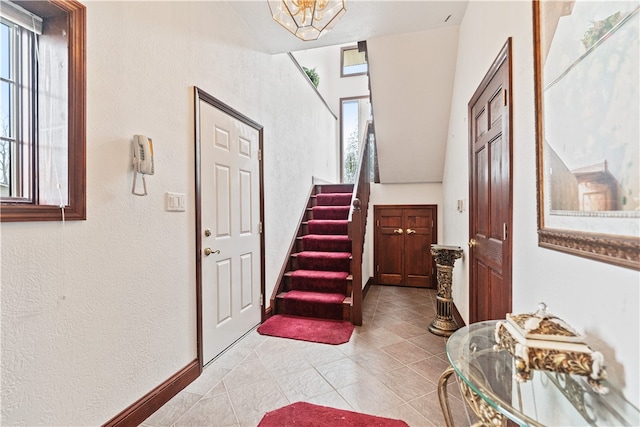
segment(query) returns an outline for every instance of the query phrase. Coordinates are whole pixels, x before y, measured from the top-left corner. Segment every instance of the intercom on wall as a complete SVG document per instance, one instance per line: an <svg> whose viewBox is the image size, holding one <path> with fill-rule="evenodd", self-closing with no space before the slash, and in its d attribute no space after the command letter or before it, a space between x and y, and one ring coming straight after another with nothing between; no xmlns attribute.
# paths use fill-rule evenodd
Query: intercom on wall
<svg viewBox="0 0 640 427"><path fill-rule="evenodd" d="M153 175L154 173L153 144L151 139L143 135L134 135L132 147L133 149L133 157L134 177L133 181L132 194L140 196L145 196L147 193L145 175ZM138 173L142 174L143 187L144 191L143 193L136 192L136 187L137 175Z"/></svg>

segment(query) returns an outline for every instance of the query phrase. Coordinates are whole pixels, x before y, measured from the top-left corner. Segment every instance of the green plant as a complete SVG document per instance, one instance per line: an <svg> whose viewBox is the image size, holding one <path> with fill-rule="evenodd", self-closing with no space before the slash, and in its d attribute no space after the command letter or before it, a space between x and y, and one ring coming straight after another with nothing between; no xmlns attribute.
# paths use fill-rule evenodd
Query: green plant
<svg viewBox="0 0 640 427"><path fill-rule="evenodd" d="M592 47L615 26L623 19L620 11L619 11L600 21L591 21L591 26L585 33L582 42L585 48L588 49Z"/></svg>
<svg viewBox="0 0 640 427"><path fill-rule="evenodd" d="M319 82L319 76L316 71L315 68L311 69L310 69L306 67L302 67L304 71L317 89Z"/></svg>

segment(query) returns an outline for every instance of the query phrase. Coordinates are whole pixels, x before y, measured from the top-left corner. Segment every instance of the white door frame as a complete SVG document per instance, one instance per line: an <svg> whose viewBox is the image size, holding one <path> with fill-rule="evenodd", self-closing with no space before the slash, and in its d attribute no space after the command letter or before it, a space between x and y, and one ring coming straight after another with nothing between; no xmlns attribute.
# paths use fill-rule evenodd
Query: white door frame
<svg viewBox="0 0 640 427"><path fill-rule="evenodd" d="M263 140L263 126L252 120L236 110L220 101L197 87L194 87L195 109L195 189L196 196L195 205L196 245L196 304L197 326L197 356L201 374L204 367L203 349L202 298L202 266L203 248L202 243L203 231L201 225L201 174L200 109L200 102L205 102L223 112L258 131L259 135L259 172L260 186L259 197L261 232L260 237L261 302L261 321L265 320L264 298L265 288L265 262L264 249L265 245L264 228L264 174L262 158Z"/></svg>

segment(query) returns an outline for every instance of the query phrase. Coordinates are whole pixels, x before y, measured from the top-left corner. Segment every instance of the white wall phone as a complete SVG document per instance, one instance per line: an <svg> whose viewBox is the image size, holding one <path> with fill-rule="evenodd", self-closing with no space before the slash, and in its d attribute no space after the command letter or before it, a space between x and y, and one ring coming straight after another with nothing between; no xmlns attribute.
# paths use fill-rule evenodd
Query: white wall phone
<svg viewBox="0 0 640 427"><path fill-rule="evenodd" d="M133 158L134 176L132 190L132 194L140 196L144 196L147 195L146 183L144 175L154 175L153 145L151 139L143 135L134 135L132 147L133 149ZM142 174L143 187L144 191L143 193L136 192L136 182L138 173Z"/></svg>

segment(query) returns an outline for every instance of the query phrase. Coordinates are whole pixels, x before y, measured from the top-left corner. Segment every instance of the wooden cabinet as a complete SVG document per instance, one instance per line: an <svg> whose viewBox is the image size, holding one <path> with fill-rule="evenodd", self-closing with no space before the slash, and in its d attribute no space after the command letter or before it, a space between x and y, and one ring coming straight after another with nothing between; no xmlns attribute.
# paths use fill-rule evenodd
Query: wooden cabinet
<svg viewBox="0 0 640 427"><path fill-rule="evenodd" d="M375 277L377 284L385 284L418 287L430 287L435 288L435 268L430 251L430 245L437 242L437 205L376 205L374 209L374 219L375 235L374 239Z"/></svg>

